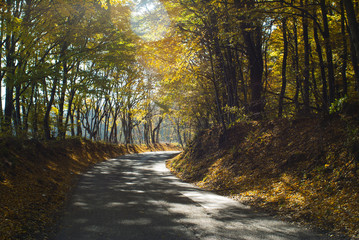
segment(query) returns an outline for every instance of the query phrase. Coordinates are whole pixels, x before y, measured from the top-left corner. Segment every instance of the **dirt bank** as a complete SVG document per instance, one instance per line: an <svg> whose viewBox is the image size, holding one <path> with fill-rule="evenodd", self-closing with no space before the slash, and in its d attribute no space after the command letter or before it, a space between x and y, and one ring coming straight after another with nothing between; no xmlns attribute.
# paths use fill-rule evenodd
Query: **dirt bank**
<svg viewBox="0 0 359 240"><path fill-rule="evenodd" d="M198 135L185 152L167 164L171 171L184 180L194 183L201 187L221 193L276 214L280 215L288 220L305 223L323 229L337 232L355 238L359 238L359 170L358 166L359 152L359 136L358 126L347 120L334 119L325 121L318 119L306 118L308 119L290 120L285 119L270 121L241 123L224 132L219 128L204 131Z"/></svg>
<svg viewBox="0 0 359 240"><path fill-rule="evenodd" d="M102 143L97 143L81 139L69 139L62 141L52 141L44 143L34 140L23 140L12 138L4 138L0 140L0 239L47 239L47 233L49 233L61 210L66 198L77 178L78 174L82 173L92 165L98 162L114 157L128 153L141 152L155 150L164 150L173 149L173 146L167 144L147 147L143 146L133 146L117 145Z"/></svg>

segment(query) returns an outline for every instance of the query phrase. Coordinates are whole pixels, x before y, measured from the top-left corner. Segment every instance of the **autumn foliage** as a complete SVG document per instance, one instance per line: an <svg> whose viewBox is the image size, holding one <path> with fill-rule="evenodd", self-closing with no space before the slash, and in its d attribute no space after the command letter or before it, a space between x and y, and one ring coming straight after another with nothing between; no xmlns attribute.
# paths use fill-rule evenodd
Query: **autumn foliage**
<svg viewBox="0 0 359 240"><path fill-rule="evenodd" d="M359 236L359 173L357 165L358 148L357 130L346 122L338 119L325 121L317 119L305 119L289 120L284 119L264 122L253 121L239 124L224 132L217 128L201 132L183 154L168 163L168 167L178 176L183 179L195 183L201 187L221 193L255 206L263 208L273 213L278 213L288 219L305 223L324 229L343 233L354 238Z"/></svg>

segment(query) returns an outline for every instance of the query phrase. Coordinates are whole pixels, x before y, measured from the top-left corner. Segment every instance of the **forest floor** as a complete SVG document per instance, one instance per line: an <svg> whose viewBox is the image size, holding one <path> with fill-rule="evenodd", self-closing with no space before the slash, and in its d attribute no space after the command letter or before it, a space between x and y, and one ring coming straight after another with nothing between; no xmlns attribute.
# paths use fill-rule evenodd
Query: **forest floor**
<svg viewBox="0 0 359 240"><path fill-rule="evenodd" d="M178 150L176 146L165 144L160 144L152 146L122 145L117 145L102 143L97 143L81 139L69 139L62 141L51 141L44 143L33 140L24 140L12 138L0 138L0 240L19 239L47 239L50 234L62 210L67 197L77 180L79 175L85 171L94 164L104 160L128 153L135 153L147 151Z"/></svg>
<svg viewBox="0 0 359 240"><path fill-rule="evenodd" d="M349 119L339 119L323 120L311 118L294 120L283 119L270 121L253 121L238 124L225 132L217 128L201 132L182 154L167 162L167 166L172 172L185 181L194 183L203 188L231 197L280 217L284 219L331 232L335 235L344 235L351 239L359 239L359 129L357 120Z"/></svg>

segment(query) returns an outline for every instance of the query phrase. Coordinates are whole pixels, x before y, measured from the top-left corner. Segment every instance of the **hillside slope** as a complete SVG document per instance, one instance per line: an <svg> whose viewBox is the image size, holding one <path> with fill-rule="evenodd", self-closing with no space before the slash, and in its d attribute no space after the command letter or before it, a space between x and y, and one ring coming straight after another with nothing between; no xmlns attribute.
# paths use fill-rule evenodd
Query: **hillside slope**
<svg viewBox="0 0 359 240"><path fill-rule="evenodd" d="M0 240L19 239L48 239L48 234L50 234L58 215L61 214L62 207L71 188L76 181L78 174L82 173L95 163L114 157L128 153L140 152L152 150L160 150L173 149L173 146L167 145L158 145L150 147L117 145L102 143L97 143L81 139L68 139L61 141L51 141L46 143L42 143L35 140L23 140L11 138L2 138L0 141Z"/></svg>
<svg viewBox="0 0 359 240"><path fill-rule="evenodd" d="M355 238L359 238L359 173L358 169L359 145L358 128L342 120L323 121L316 119L303 119L292 121L283 119L274 121L241 123L224 133L219 129L212 129L200 133L183 153L176 158L168 162L167 166L171 171L184 180L194 183L201 187L221 193L276 214L282 215L286 219L304 223L309 223L319 228L337 232Z"/></svg>

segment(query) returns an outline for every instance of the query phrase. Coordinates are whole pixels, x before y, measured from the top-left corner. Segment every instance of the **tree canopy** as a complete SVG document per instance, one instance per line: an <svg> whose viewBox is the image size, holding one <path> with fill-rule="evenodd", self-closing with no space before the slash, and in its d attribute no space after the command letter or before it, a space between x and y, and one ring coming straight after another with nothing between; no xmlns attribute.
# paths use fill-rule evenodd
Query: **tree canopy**
<svg viewBox="0 0 359 240"><path fill-rule="evenodd" d="M282 117L308 116L314 114L326 117L332 113L343 110L343 103L357 106L359 86L359 51L358 2L354 0L281 0L277 1L243 0L170 0L107 1L85 0L78 1L60 0L7 0L0 3L0 66L1 95L0 114L1 134L44 139L78 136L113 142L138 143L154 143L160 141L177 141L183 144L191 137L192 132L218 125L225 129L244 119L268 119Z"/></svg>

